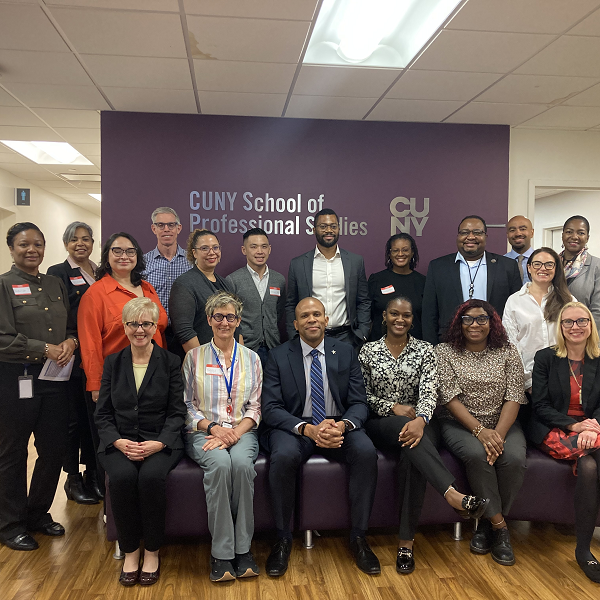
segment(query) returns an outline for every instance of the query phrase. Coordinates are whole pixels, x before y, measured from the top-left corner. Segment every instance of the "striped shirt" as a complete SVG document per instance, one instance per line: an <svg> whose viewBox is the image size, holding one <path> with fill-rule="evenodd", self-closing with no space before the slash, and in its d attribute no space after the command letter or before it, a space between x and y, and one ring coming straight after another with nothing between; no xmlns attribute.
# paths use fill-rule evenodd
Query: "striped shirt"
<svg viewBox="0 0 600 600"><path fill-rule="evenodd" d="M234 365L228 369L225 368L225 358L223 352L211 342L189 350L184 360L183 373L185 389L184 398L187 406L186 431L192 432L197 430L198 423L204 419L218 423L229 422L235 427L246 417L253 419L257 426L260 420L261 412L262 370L260 358L256 353L244 346L238 344ZM227 414L227 405L228 395L225 379L215 357L215 351L226 373L227 381L231 376L231 368L234 369L231 395L233 411L229 418Z"/></svg>

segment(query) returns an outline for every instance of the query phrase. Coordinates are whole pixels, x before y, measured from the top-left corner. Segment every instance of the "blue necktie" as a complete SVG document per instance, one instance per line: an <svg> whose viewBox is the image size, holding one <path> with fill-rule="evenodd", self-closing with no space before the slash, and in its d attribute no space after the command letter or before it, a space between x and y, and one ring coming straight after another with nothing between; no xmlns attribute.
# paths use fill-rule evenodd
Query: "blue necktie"
<svg viewBox="0 0 600 600"><path fill-rule="evenodd" d="M326 417L324 396L324 391L322 371L321 365L318 354L320 353L315 349L311 351L312 361L310 373L311 385L312 418L313 424L317 424L323 421Z"/></svg>

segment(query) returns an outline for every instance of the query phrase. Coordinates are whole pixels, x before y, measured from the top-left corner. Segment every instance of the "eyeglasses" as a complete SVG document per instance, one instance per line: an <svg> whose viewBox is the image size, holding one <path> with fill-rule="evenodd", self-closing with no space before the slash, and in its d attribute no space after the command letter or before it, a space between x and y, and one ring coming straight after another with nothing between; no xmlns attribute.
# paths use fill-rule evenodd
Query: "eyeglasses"
<svg viewBox="0 0 600 600"><path fill-rule="evenodd" d="M472 234L473 236L478 237L482 237L486 235L486 231L477 229L475 230L469 230L463 229L465 230L459 230L457 234L461 237L466 237Z"/></svg>
<svg viewBox="0 0 600 600"><path fill-rule="evenodd" d="M131 321L133 322L128 322L124 323L130 328L135 331L136 330L140 327L145 331L148 331L152 329L152 328L157 324L151 321L146 321L139 323L140 322L135 322Z"/></svg>
<svg viewBox="0 0 600 600"><path fill-rule="evenodd" d="M488 315L480 315L475 317L468 315L464 315L461 317L463 325L471 326L475 321L480 325L485 325L489 322L490 318Z"/></svg>
<svg viewBox="0 0 600 600"><path fill-rule="evenodd" d="M154 222L156 223L152 223L160 230L165 230L163 229L167 228L170 230L174 230L179 224L180 223L174 222L169 222L165 223L161 222Z"/></svg>
<svg viewBox="0 0 600 600"><path fill-rule="evenodd" d="M587 326L591 319L589 318L579 318L575 320L571 319L565 319L561 321L562 326L567 329L571 329L576 322L578 327L583 329Z"/></svg>
<svg viewBox="0 0 600 600"><path fill-rule="evenodd" d="M321 224L314 227L317 229L321 232L324 232L328 230L335 232L340 228L337 224Z"/></svg>
<svg viewBox="0 0 600 600"><path fill-rule="evenodd" d="M135 248L129 248L111 247L110 249L114 256L119 257L121 257L124 253L128 257L133 257L137 255L137 249Z"/></svg>
<svg viewBox="0 0 600 600"><path fill-rule="evenodd" d="M220 313L214 313L211 318L213 318L216 322L220 323L221 322L226 318L227 322L231 323L235 322L238 318L239 317L235 314L230 313L226 315L224 315Z"/></svg>
<svg viewBox="0 0 600 600"><path fill-rule="evenodd" d="M412 250L411 248L403 248L401 249L393 249L390 251L390 255L395 256L400 254L403 255L407 255L411 254Z"/></svg>
<svg viewBox="0 0 600 600"><path fill-rule="evenodd" d="M204 254L208 254L211 250L215 253L219 253L221 251L221 247L220 245L216 245L214 246L208 246L194 247L194 249L199 251Z"/></svg>
<svg viewBox="0 0 600 600"><path fill-rule="evenodd" d="M543 267L547 270L553 270L556 266L555 262L548 261L548 262L543 263L540 261L534 261L530 264L532 268L537 271Z"/></svg>

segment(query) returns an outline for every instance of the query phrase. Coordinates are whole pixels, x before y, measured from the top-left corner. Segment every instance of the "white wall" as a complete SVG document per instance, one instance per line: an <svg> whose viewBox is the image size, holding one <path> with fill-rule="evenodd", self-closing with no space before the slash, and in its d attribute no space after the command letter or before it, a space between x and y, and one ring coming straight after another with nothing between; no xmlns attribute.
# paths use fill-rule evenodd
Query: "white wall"
<svg viewBox="0 0 600 600"><path fill-rule="evenodd" d="M35 223L44 233L46 240L46 249L44 261L41 267L42 273L51 265L64 261L67 255L62 242L62 235L67 225L76 220L89 224L93 228L96 242L91 258L97 263L100 256L100 217L82 208L9 173L0 168L0 274L10 269L12 262L6 243L6 233L9 227L17 222L26 221ZM31 206L15 206L14 191L17 187L31 189Z"/></svg>

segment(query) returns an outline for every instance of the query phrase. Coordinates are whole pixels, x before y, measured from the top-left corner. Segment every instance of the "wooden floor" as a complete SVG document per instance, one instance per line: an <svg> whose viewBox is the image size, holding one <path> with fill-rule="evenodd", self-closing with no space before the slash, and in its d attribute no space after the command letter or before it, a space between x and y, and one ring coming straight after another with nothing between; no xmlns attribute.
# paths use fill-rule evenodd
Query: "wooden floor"
<svg viewBox="0 0 600 600"><path fill-rule="evenodd" d="M579 600L600 598L600 585L592 583L582 574L573 557L575 541L572 528L521 522L510 523L517 564L511 568L495 564L490 556L473 555L469 551L470 530L464 526L464 540L456 542L451 537L452 527L429 527L420 529L415 542L416 571L408 576L399 576L395 570L396 537L392 531L376 531L368 538L381 563L383 572L378 576L366 576L355 567L348 550L345 532L328 533L316 538L314 550L304 550L300 538L295 539L289 570L281 579L273 579L266 576L213 585L208 579L209 543L207 539L167 545L162 550L162 575L158 584L149 588L123 588L116 582L123 562L112 558L114 544L106 541L100 506L80 506L67 501L62 488L64 475L52 509L53 517L65 525L67 532L63 538L49 538L36 534L41 549L33 552L16 552L0 546L0 600L69 600L144 599L277 600L285 598L300 600L420 600L424 599L439 600ZM262 570L272 541L269 536L257 535L252 545L255 557ZM596 529L593 551L600 557L600 529Z"/></svg>

